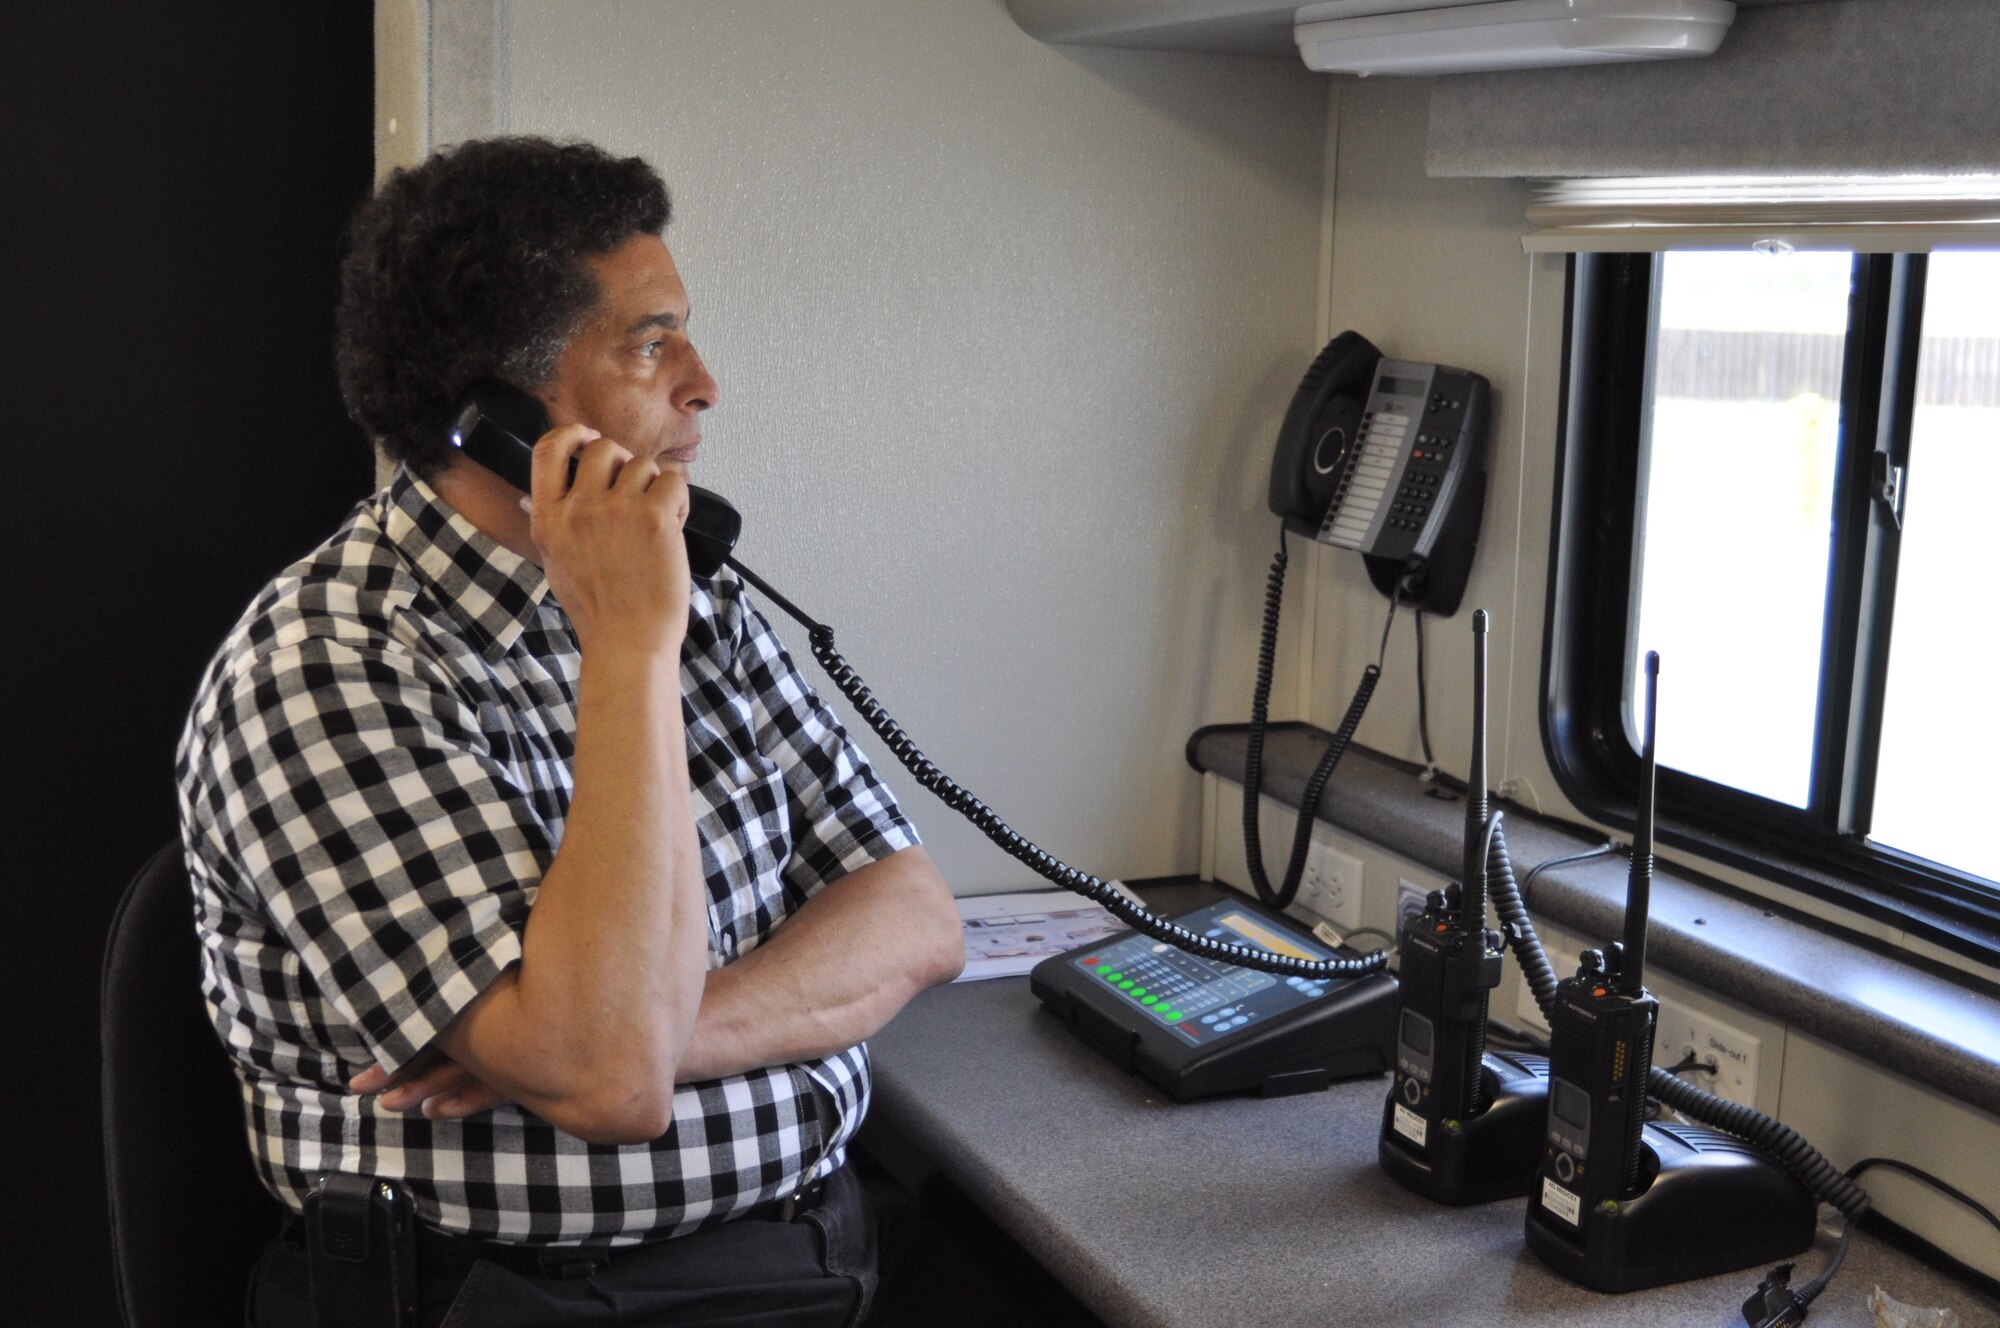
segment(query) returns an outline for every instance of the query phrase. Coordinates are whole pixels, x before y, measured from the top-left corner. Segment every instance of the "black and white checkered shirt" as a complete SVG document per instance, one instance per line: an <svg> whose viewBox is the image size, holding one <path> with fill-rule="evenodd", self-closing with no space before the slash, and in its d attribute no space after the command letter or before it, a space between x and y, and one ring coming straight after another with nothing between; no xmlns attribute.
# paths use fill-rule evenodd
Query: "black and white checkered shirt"
<svg viewBox="0 0 2000 1328"><path fill-rule="evenodd" d="M250 1145L268 1186L295 1209L320 1173L338 1169L404 1182L426 1223L505 1241L623 1243L713 1224L836 1168L868 1105L867 1048L678 1089L672 1128L650 1145L589 1145L514 1106L438 1123L389 1111L344 1086L366 1066L403 1067L522 952L520 939L543 872L559 847L570 801L580 652L540 570L486 538L423 483L402 471L319 550L278 577L252 604L204 676L180 746L176 771L208 1004L243 1081ZM753 950L813 893L851 870L918 842L891 795L794 667L737 581L695 582L681 672L690 775L709 897L711 968Z"/></svg>

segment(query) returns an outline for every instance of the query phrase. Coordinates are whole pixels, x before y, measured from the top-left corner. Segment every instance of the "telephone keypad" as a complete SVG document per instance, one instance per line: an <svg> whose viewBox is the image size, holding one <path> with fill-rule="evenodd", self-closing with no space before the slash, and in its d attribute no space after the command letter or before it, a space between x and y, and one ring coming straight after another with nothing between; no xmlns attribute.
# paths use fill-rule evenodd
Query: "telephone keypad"
<svg viewBox="0 0 2000 1328"><path fill-rule="evenodd" d="M1457 443L1471 422L1468 406L1481 384L1473 376L1438 366L1380 360L1370 394L1364 405L1355 444L1317 535L1320 541L1394 560L1427 554L1434 524L1455 489Z"/></svg>

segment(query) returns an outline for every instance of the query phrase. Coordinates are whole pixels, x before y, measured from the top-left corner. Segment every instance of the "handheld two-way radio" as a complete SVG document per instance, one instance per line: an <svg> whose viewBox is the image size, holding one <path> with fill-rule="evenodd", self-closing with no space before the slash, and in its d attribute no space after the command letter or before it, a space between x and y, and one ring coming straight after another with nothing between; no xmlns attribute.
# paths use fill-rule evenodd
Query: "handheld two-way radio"
<svg viewBox="0 0 2000 1328"><path fill-rule="evenodd" d="M1644 774L1632 854L1623 942L1583 954L1577 974L1559 983L1550 1009L1551 1051L1546 1130L1537 1183L1528 1196L1526 1242L1545 1263L1581 1284L1601 1291L1624 1292L1705 1276L1794 1255L1812 1244L1816 1206L1811 1196L1779 1166L1740 1138L1703 1127L1647 1123L1648 1097L1657 1003L1644 987L1646 931L1652 875L1659 659L1649 652L1643 746Z"/></svg>
<svg viewBox="0 0 2000 1328"><path fill-rule="evenodd" d="M1501 936L1485 926L1488 857L1500 817L1488 810L1486 755L1487 613L1474 613L1474 693L1473 748L1467 782L1464 854L1460 881L1429 896L1423 914L1409 925L1400 952L1399 982L1401 998L1395 1073L1384 1112L1378 1155L1382 1168L1406 1187L1446 1204L1469 1204L1527 1194L1536 1171L1548 1063L1541 1057L1490 1054L1486 1049L1489 997L1501 979Z"/></svg>

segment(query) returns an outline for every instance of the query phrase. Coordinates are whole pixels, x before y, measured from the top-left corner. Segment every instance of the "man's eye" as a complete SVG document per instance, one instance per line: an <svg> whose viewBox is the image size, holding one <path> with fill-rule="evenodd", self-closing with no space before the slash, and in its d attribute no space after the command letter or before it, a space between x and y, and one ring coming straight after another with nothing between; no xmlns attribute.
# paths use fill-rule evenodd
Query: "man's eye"
<svg viewBox="0 0 2000 1328"><path fill-rule="evenodd" d="M649 357L657 357L665 343L659 339L644 344L639 349L641 354Z"/></svg>

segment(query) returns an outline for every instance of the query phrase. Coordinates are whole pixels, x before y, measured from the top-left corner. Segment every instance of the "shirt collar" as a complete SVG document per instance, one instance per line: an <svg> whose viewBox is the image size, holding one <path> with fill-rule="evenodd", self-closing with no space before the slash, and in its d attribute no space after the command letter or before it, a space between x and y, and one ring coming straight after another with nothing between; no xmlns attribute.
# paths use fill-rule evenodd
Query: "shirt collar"
<svg viewBox="0 0 2000 1328"><path fill-rule="evenodd" d="M549 586L541 568L497 543L449 505L425 482L399 466L381 497L381 522L388 538L428 582L433 583L450 612L462 622L482 645L482 654L496 656L507 652L536 614Z"/></svg>

